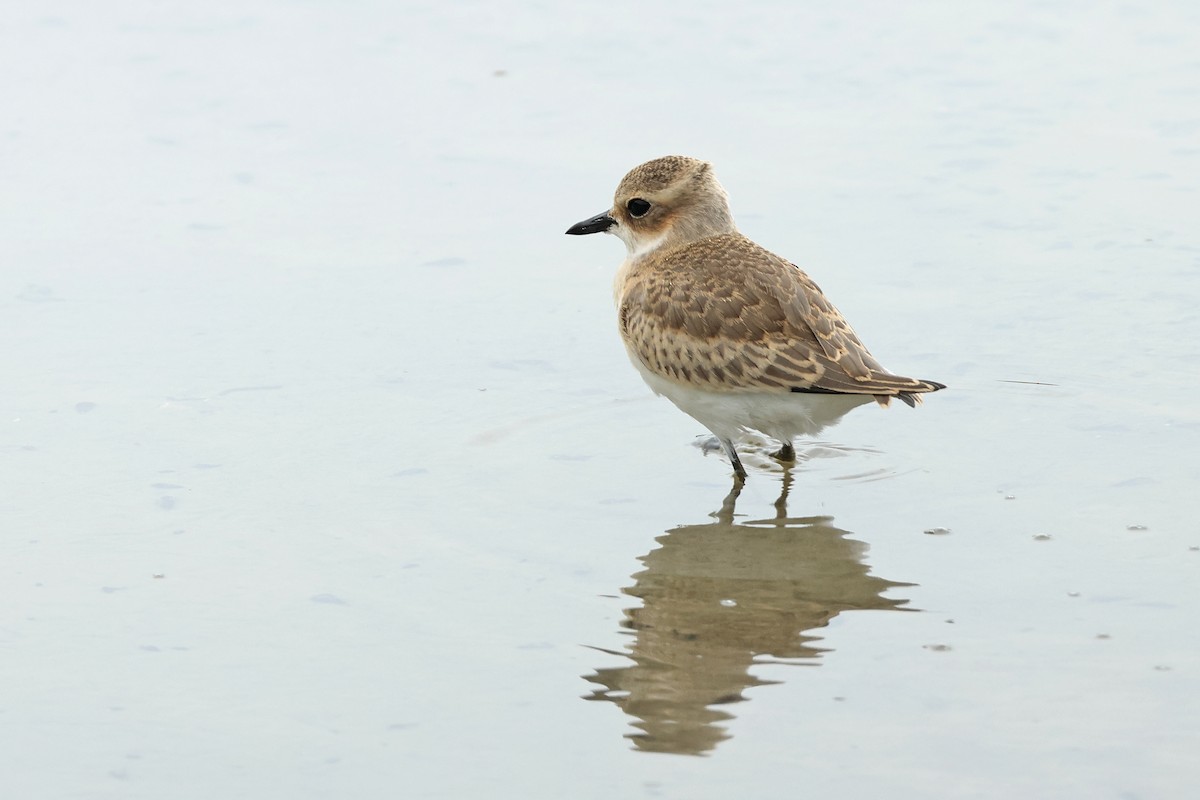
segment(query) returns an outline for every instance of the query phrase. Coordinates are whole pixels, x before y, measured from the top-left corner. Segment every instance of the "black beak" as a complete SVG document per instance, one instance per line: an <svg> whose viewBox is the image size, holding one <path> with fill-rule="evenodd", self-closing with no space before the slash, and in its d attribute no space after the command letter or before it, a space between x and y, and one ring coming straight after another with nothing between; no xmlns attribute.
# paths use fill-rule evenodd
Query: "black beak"
<svg viewBox="0 0 1200 800"><path fill-rule="evenodd" d="M573 235L584 235L607 231L617 223L610 215L607 211L593 217L575 224L566 231L566 234Z"/></svg>

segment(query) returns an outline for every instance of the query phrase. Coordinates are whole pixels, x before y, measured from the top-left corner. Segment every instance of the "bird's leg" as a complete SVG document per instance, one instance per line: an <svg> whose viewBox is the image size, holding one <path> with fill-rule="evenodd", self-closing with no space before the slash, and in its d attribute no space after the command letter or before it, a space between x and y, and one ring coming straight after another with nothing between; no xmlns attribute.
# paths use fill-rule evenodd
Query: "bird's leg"
<svg viewBox="0 0 1200 800"><path fill-rule="evenodd" d="M745 481L748 476L739 458L733 443L731 439L721 438L720 441L725 451L729 457L736 476L741 481Z"/></svg>
<svg viewBox="0 0 1200 800"><path fill-rule="evenodd" d="M782 448L771 455L782 462L789 463L795 463L796 456L793 444L789 441L783 443Z"/></svg>

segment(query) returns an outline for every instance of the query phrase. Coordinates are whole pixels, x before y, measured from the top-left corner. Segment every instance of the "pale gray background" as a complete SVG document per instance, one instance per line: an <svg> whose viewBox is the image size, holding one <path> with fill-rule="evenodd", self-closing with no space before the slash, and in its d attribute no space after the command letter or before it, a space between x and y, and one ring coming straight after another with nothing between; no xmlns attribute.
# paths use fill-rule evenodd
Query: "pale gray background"
<svg viewBox="0 0 1200 800"><path fill-rule="evenodd" d="M7 796L49 798L723 798L743 796L1161 798L1190 796L1200 775L1200 498L1200 238L1200 12L1194 2L605 2L118 2L13 3L0 27L0 598L0 780ZM719 616L731 559L748 575L787 571L768 591L790 603L830 578L827 563L901 584L881 596L921 613L847 610L806 635L824 654L788 660L730 651L762 686L747 688L706 758L639 752L627 737L637 719L607 702L585 702L597 671L630 667L625 648L652 641L620 632L638 573L717 510L729 485L726 463L691 446L702 429L641 386L616 337L609 282L624 250L612 237L565 238L567 225L603 210L626 169L669 152L713 160L745 233L808 268L889 368L951 385L918 410L861 408L830 432L796 474L788 513L835 527L829 558L802 555L810 530L764 556L742 528L669 568L664 616L703 614L721 647L747 629ZM741 521L773 517L779 471L757 465L738 507Z"/></svg>

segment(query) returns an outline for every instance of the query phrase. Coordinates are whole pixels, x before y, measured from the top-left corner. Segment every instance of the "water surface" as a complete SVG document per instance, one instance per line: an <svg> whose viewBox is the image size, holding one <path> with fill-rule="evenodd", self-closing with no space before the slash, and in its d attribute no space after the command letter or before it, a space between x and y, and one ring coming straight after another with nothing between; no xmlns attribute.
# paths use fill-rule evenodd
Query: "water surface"
<svg viewBox="0 0 1200 800"><path fill-rule="evenodd" d="M66 2L15 9L0 34L6 112L0 122L0 376L0 514L4 532L0 773L13 796L54 798L723 797L797 792L833 797L1187 797L1200 775L1199 601L1200 283L1195 217L1200 171L1200 18L1192 5L789 3L606 5L255 2L196 6ZM616 336L610 281L623 250L615 239L563 237L566 226L602 209L627 168L669 152L713 160L745 233L806 267L890 369L948 383L920 409L861 407L802 453L789 477L750 452L751 479L734 503L726 463L692 445L704 431L641 385Z"/></svg>

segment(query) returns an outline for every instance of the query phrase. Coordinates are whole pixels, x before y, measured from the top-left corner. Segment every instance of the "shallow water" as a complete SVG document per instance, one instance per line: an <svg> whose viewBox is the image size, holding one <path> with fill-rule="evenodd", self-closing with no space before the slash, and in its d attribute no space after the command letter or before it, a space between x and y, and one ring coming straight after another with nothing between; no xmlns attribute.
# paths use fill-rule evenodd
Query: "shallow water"
<svg viewBox="0 0 1200 800"><path fill-rule="evenodd" d="M1065 3L810 6L806 4L612 4L596 9L512 3L407 5L266 1L198 7L65 3L16 10L0 35L7 112L0 122L0 342L0 471L5 613L0 629L0 772L14 797L723 797L802 790L821 797L1186 797L1200 775L1199 499L1200 259L1194 221L1200 175L1200 14L1187 2L1118 7ZM616 338L610 287L619 241L562 236L567 226L601 210L629 166L675 151L713 160L745 233L807 268L889 368L950 384L918 409L864 407L800 449L801 465L786 477L760 448L745 455L752 479L733 499L725 460L696 446L705 432L642 386Z"/></svg>

